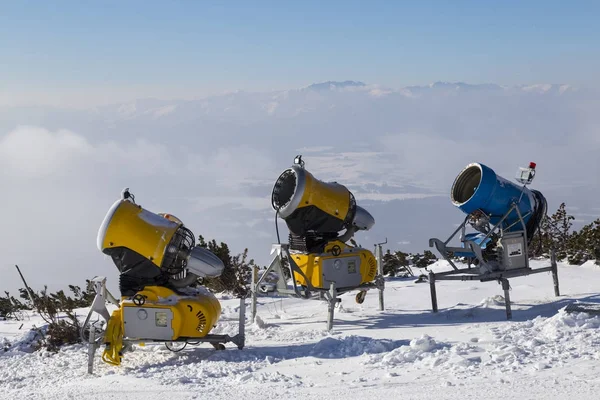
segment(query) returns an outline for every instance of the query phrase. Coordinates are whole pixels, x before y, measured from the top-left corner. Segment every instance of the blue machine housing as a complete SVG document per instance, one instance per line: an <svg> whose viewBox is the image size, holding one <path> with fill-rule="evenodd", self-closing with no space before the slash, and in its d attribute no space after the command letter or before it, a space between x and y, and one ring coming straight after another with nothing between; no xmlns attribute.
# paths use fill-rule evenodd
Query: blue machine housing
<svg viewBox="0 0 600 400"><path fill-rule="evenodd" d="M490 223L496 225L509 210L514 203L516 203L526 225L539 207L538 200L539 192L532 191L525 187L513 183L499 176L490 168L480 163L472 163L463 169L454 181L451 191L451 199L454 205L467 214L480 210L490 217ZM522 229L517 212L513 211L503 222L503 227L511 227L508 231Z"/></svg>

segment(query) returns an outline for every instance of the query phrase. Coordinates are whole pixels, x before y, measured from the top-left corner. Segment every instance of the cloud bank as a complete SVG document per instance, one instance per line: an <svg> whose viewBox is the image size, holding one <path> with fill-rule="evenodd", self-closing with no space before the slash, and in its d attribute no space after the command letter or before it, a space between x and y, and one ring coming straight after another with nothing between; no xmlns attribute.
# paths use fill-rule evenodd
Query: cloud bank
<svg viewBox="0 0 600 400"><path fill-rule="evenodd" d="M546 193L552 209L565 200L581 223L591 220L597 213L600 137L599 96L594 92L558 85L507 88L494 85L438 84L394 90L366 85L328 84L283 92L259 93L240 92L193 101L141 100L131 103L81 110L46 108L0 108L0 204L4 214L0 238L4 261L0 267L4 289L14 290L21 285L12 264L20 264L33 287L78 283L97 274L106 275L116 285L116 268L95 247L95 235L104 215L124 187L129 187L140 204L155 212L168 211L178 216L197 234L229 243L235 252L247 247L260 264L268 263L270 243L276 240L270 201L271 186L281 171L290 165L295 154L304 154L307 168L321 180L335 180L350 187L360 204L370 209L377 221L372 231L358 235L365 248L388 237L395 248L407 251L423 251L429 237L447 235L462 217L449 203L448 192L455 176L467 164L479 160L510 180L519 166L535 160L539 169L534 186Z"/></svg>

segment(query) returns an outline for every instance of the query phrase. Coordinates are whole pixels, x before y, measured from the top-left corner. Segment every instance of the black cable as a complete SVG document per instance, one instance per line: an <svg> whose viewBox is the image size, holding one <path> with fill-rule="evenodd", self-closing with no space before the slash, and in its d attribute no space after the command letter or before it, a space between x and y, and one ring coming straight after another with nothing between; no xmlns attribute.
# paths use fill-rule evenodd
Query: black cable
<svg viewBox="0 0 600 400"><path fill-rule="evenodd" d="M544 196L540 192L536 190L531 190L536 200L537 206L526 225L528 243L532 241L536 231L540 231L540 227L543 220L547 215L547 202Z"/></svg>
<svg viewBox="0 0 600 400"><path fill-rule="evenodd" d="M532 241L537 231L539 239L535 253L535 254L539 254L542 249L542 238L543 238L541 226L544 220L550 222L547 215L547 201L543 195L539 191L531 190L534 195L538 206L534 213L528 222L527 227L528 244Z"/></svg>
<svg viewBox="0 0 600 400"><path fill-rule="evenodd" d="M278 244L282 244L280 242L280 237L278 228L277 219L279 211L281 207L280 207L276 210L275 217L275 224L276 232L277 236Z"/></svg>

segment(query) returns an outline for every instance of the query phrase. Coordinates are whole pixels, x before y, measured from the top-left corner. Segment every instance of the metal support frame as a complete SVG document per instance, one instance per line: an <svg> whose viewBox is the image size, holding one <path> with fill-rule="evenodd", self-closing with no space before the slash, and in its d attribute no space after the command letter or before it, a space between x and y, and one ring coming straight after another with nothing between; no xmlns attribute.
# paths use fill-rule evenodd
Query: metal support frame
<svg viewBox="0 0 600 400"><path fill-rule="evenodd" d="M331 331L333 327L333 323L335 307L338 302L342 300L337 298L337 294L335 282L331 282L329 291L324 293L328 304L327 331Z"/></svg>
<svg viewBox="0 0 600 400"><path fill-rule="evenodd" d="M251 297L251 321L254 322L257 314L257 305L258 297L261 293L260 286L263 282L270 272L275 272L278 276L275 293L282 296L309 299L314 297L328 302L328 310L326 326L329 331L332 329L334 316L335 305L341 302L339 295L353 290L366 291L373 289L379 289L380 301L380 310L383 310L383 292L385 284L383 277L383 267L381 261L381 247L379 244L379 253L379 257L376 257L378 265L378 274L373 282L366 283L353 287L338 288L332 281L329 288L318 288L313 286L308 278L298 266L290 255L289 244L273 244L271 254L274 255L270 264L260 277L258 268L256 267L252 270ZM291 288L289 287L284 274L284 268L288 269L289 273L292 278L296 272L305 278L306 286L299 286L294 279L291 279ZM284 259L287 259L287 266L284 267Z"/></svg>
<svg viewBox="0 0 600 400"><path fill-rule="evenodd" d="M450 236L447 240L443 242L436 238L429 239L429 247L434 247L451 266L456 271L460 270L448 256L452 253L462 253L470 251L481 265L486 263L483 257L481 247L472 241L464 239L466 235L466 226L469 220L469 216L467 216L454 232ZM487 240L495 232L499 230L502 236L503 231L509 229L518 223L521 223L522 231L526 236L526 225L524 221L525 217L529 216L531 212L522 215L516 203L513 203L509 209L493 227L489 230L481 241ZM514 210L520 219L504 229L502 224ZM456 247L448 246L449 242L461 231L461 241L465 247ZM525 241L525 246L524 253L528 255L527 241Z"/></svg>
<svg viewBox="0 0 600 400"><path fill-rule="evenodd" d="M430 272L429 277L432 307L433 313L438 312L437 295L435 285L437 281L445 280L464 281L478 281L482 282L497 281L501 284L504 291L507 319L512 319L512 313L510 304L509 291L510 287L508 278L511 278L547 272L551 272L553 277L555 296L560 296L558 281L558 273L556 260L551 260L551 266L536 269L526 268L515 270L493 272L489 274L482 275L475 273L473 269L467 268L437 273Z"/></svg>
<svg viewBox="0 0 600 400"><path fill-rule="evenodd" d="M93 372L93 365L95 353L98 346L98 345L95 341L95 329L90 329L88 347L88 374L92 374Z"/></svg>
<svg viewBox="0 0 600 400"><path fill-rule="evenodd" d="M499 230L501 237L504 231L521 222L522 231L514 231L510 233L521 232L525 235L524 248L526 267L517 269L492 271L484 274L479 273L478 269L472 268L470 262L468 268L459 269L450 258L451 253L471 251L481 266L487 263L483 258L480 246L472 241L464 240L466 227L469 217L467 216L463 222L450 236L445 242L435 238L430 239L429 243L430 247L435 247L445 260L452 266L453 270L438 273L430 272L429 277L431 300L433 313L438 312L438 305L436 287L436 281L446 280L473 281L477 280L481 282L496 281L501 284L504 294L507 319L512 319L512 311L510 303L510 284L508 279L511 278L546 272L552 272L555 296L560 296L557 264L554 250L552 250L550 263L549 267L533 269L529 268L528 249L526 235L526 226L524 219L529 213L522 215L516 203L513 203L510 208L494 226L486 234L482 242L491 236L495 231ZM504 229L502 224L514 210L520 219ZM464 247L451 247L447 244L456 236L458 232L462 232L461 237Z"/></svg>
<svg viewBox="0 0 600 400"><path fill-rule="evenodd" d="M109 302L119 306L119 302L110 293L106 288L106 277L95 277L92 281L95 287L96 295L84 324L81 330L81 338L88 342L88 374L93 374L93 365L95 353L103 339L103 335L96 336L98 330L93 323L89 324L93 311L99 314L105 319L106 323L110 317L105 303ZM238 322L238 333L233 336L227 335L209 334L201 338L181 338L170 342L186 343L190 342L197 343L209 343L215 346L221 344L230 343L234 343L240 351L245 347L245 331L246 297L240 297L240 304ZM150 339L134 340L123 339L124 348L126 344L151 343L165 343L165 340L154 340ZM84 333L86 326L89 326L89 335L86 339Z"/></svg>
<svg viewBox="0 0 600 400"><path fill-rule="evenodd" d="M555 249L551 249L551 264L554 288L555 295L556 297L560 296L559 282L558 275L558 269L556 260L556 256Z"/></svg>
<svg viewBox="0 0 600 400"><path fill-rule="evenodd" d="M377 243L375 246L375 254L377 263L378 271L378 277L381 281L378 287L379 293L379 311L384 311L384 298L385 280L383 279L383 275L382 245L388 242L386 236L385 242Z"/></svg>
<svg viewBox="0 0 600 400"><path fill-rule="evenodd" d="M510 298L510 284L507 278L500 278L499 281L501 283L504 294L505 302L505 306L506 310L507 320L511 320L512 318L512 312Z"/></svg>
<svg viewBox="0 0 600 400"><path fill-rule="evenodd" d="M436 281L435 275L432 271L431 273L430 271L429 276L430 291L432 306L432 312L437 313L438 311L437 296L435 283Z"/></svg>

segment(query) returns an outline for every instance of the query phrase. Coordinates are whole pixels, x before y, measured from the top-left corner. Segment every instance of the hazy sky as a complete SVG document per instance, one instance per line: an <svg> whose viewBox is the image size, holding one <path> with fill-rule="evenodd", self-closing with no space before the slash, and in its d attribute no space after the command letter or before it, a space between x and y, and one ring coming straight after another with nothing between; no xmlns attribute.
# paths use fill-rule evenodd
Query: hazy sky
<svg viewBox="0 0 600 400"><path fill-rule="evenodd" d="M77 105L101 103L144 97L190 98L232 90L263 90L296 88L315 82L350 79L395 87L439 81L465 81L473 83L527 84L541 82L597 85L600 67L599 34L600 3L596 1L411 1L139 1L107 1L6 1L0 3L0 104L33 104Z"/></svg>

